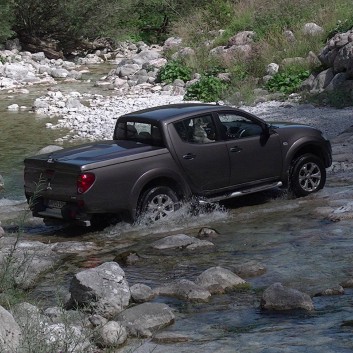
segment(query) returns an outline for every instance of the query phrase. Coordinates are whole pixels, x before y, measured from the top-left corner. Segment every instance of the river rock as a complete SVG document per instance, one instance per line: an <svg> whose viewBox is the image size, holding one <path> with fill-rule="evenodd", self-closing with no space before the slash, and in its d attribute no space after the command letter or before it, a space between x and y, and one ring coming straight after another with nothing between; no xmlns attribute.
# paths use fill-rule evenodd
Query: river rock
<svg viewBox="0 0 353 353"><path fill-rule="evenodd" d="M197 238L211 237L215 237L219 235L219 233L216 229L208 227L202 227L198 232Z"/></svg>
<svg viewBox="0 0 353 353"><path fill-rule="evenodd" d="M74 353L87 352L93 352L91 342L90 344L88 332L85 332L83 328L79 326L73 325L66 323L59 323L55 324L44 326L43 330L43 334L45 338L46 344L50 344L57 348L59 351L66 351Z"/></svg>
<svg viewBox="0 0 353 353"><path fill-rule="evenodd" d="M125 310L117 315L116 319L124 325L127 329L130 335L138 337L151 337L155 331L159 330L173 323L175 319L175 315L173 313L171 309L168 305L161 303L144 303Z"/></svg>
<svg viewBox="0 0 353 353"><path fill-rule="evenodd" d="M211 296L211 294L208 290L201 286L189 280L185 279L175 280L174 282L158 288L156 290L160 295L176 297L176 298L188 301L197 302L207 302Z"/></svg>
<svg viewBox="0 0 353 353"><path fill-rule="evenodd" d="M82 254L82 252L86 252L99 249L98 248L95 242L84 242L72 241L69 241L65 242L60 242L51 244L51 248L54 252L62 254Z"/></svg>
<svg viewBox="0 0 353 353"><path fill-rule="evenodd" d="M258 262L254 261L250 261L242 264L236 265L232 267L232 271L241 277L252 277L259 276L265 273L266 273L266 267L262 264Z"/></svg>
<svg viewBox="0 0 353 353"><path fill-rule="evenodd" d="M214 246L214 244L208 241L202 240L183 234L178 234L176 235L171 235L156 241L151 246L155 249L161 250L174 249L178 248L183 249L193 250L200 247L205 247Z"/></svg>
<svg viewBox="0 0 353 353"><path fill-rule="evenodd" d="M21 330L11 313L1 306L0 307L0 347L2 352L16 352L19 346L20 342Z"/></svg>
<svg viewBox="0 0 353 353"><path fill-rule="evenodd" d="M0 239L0 264L2 267L4 263L9 260L9 255L13 261L11 261L12 266L11 271L15 272L14 279L16 284L23 289L28 289L34 286L40 276L49 271L61 260L61 257L56 254L51 250L50 245L45 244L38 241L18 241L18 239L14 237L4 237Z"/></svg>
<svg viewBox="0 0 353 353"><path fill-rule="evenodd" d="M344 288L353 288L353 278L348 278L350 279L347 279L340 283L340 287L341 286Z"/></svg>
<svg viewBox="0 0 353 353"><path fill-rule="evenodd" d="M150 287L144 284L140 284L138 283L130 287L131 297L132 298L134 302L139 303L150 301L156 297L156 292Z"/></svg>
<svg viewBox="0 0 353 353"><path fill-rule="evenodd" d="M125 328L121 323L114 321L110 321L99 327L94 331L94 342L100 347L116 347L121 345L125 343L127 339L127 332Z"/></svg>
<svg viewBox="0 0 353 353"><path fill-rule="evenodd" d="M126 280L124 272L118 264L114 262L107 262L95 268L82 271L76 274L73 278L70 284L71 301L80 305L90 306L96 314L102 315L103 317L110 318L112 317L128 306L131 295L127 280Z"/></svg>
<svg viewBox="0 0 353 353"><path fill-rule="evenodd" d="M282 311L300 309L310 311L314 310L313 303L310 296L295 289L285 287L280 283L274 283L264 291L261 301L261 308L265 310L274 311Z"/></svg>
<svg viewBox="0 0 353 353"><path fill-rule="evenodd" d="M339 295L343 295L344 293L344 288L340 285L338 285L332 288L329 288L315 294L314 296L328 296Z"/></svg>
<svg viewBox="0 0 353 353"><path fill-rule="evenodd" d="M211 294L223 293L227 290L229 290L246 283L244 280L229 270L221 267L213 267L206 270L202 273L196 278L195 283L209 290Z"/></svg>
<svg viewBox="0 0 353 353"><path fill-rule="evenodd" d="M180 333L176 332L171 332L167 331L169 332L160 332L153 336L152 341L159 344L171 344L176 343L187 342L192 340L192 338Z"/></svg>

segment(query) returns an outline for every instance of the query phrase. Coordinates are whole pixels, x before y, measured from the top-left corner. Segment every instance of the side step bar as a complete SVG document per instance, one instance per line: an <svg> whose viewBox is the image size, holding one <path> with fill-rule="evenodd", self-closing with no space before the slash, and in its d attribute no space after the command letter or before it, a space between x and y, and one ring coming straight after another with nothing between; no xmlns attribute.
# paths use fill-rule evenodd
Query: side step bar
<svg viewBox="0 0 353 353"><path fill-rule="evenodd" d="M284 184L281 182L275 182L277 183L268 184L238 191L232 192L234 193L229 193L215 197L211 198L203 198L198 200L199 204L204 204L218 202L223 200L241 196L258 192L271 189L278 187L280 187Z"/></svg>

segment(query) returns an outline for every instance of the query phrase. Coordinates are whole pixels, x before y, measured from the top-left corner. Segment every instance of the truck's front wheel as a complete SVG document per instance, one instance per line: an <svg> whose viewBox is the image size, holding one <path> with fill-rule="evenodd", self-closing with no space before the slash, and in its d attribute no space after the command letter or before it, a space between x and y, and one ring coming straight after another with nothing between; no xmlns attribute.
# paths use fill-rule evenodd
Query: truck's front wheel
<svg viewBox="0 0 353 353"><path fill-rule="evenodd" d="M318 157L312 154L304 154L297 159L293 162L292 169L290 175L290 192L293 196L298 197L305 196L315 192L323 188L325 184L326 178L326 171L322 160Z"/></svg>
<svg viewBox="0 0 353 353"><path fill-rule="evenodd" d="M177 210L180 207L179 202L180 201L177 195L170 187L166 186L157 186L146 190L142 195L139 205L139 216L143 216L154 222L166 217Z"/></svg>

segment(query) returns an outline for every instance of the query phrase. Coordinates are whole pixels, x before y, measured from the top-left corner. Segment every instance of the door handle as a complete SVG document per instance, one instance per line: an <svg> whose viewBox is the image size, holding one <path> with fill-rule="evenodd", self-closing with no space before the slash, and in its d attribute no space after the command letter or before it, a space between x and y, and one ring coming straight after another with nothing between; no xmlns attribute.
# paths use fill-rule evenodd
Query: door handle
<svg viewBox="0 0 353 353"><path fill-rule="evenodd" d="M241 150L243 149L237 146L232 147L230 148L230 152L237 152L235 153L240 152L243 151Z"/></svg>
<svg viewBox="0 0 353 353"><path fill-rule="evenodd" d="M195 156L197 155L190 153L188 153L184 155L183 156L182 158L187 160L191 160L197 157Z"/></svg>

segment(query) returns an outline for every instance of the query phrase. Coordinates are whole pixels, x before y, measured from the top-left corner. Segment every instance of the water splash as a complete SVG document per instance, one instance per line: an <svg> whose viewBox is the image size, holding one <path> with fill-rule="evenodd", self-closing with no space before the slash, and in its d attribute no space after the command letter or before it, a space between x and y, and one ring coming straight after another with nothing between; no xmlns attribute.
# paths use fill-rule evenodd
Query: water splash
<svg viewBox="0 0 353 353"><path fill-rule="evenodd" d="M217 222L221 220L227 219L229 213L224 207L218 204L209 204L206 206L197 205L190 202L182 204L180 208L168 216L153 223L150 220L147 216L141 218L133 224L130 224L122 222L114 226L106 228L105 232L106 232L108 236L120 236L124 234L132 232L137 233L142 237L152 233L154 234L169 233L195 227L208 225L214 222Z"/></svg>

